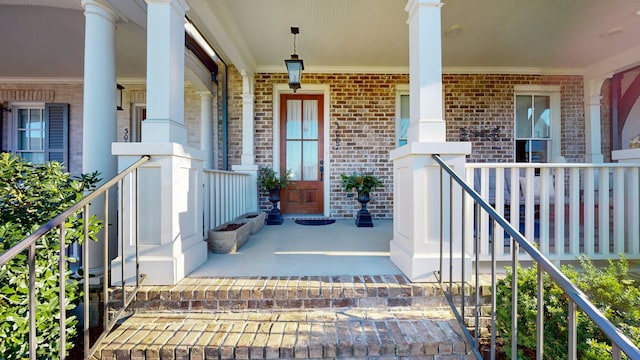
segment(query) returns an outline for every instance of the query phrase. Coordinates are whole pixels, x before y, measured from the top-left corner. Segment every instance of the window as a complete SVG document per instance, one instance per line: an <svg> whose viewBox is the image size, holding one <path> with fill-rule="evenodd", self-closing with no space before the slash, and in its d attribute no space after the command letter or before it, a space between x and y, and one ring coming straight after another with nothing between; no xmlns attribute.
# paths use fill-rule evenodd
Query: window
<svg viewBox="0 0 640 360"><path fill-rule="evenodd" d="M13 150L25 160L37 164L42 164L48 161L58 161L66 164L68 161L67 157L68 137L68 104L35 104L13 105L11 111L14 117L13 125L15 130L14 132Z"/></svg>
<svg viewBox="0 0 640 360"><path fill-rule="evenodd" d="M396 104L396 146L399 147L404 145L408 143L407 133L410 123L409 89L408 85L397 85Z"/></svg>
<svg viewBox="0 0 640 360"><path fill-rule="evenodd" d="M552 162L561 162L560 149L559 89L552 87L540 86L542 87L526 87L516 88L515 99L515 122L514 126L515 132L515 162L541 163Z"/></svg>

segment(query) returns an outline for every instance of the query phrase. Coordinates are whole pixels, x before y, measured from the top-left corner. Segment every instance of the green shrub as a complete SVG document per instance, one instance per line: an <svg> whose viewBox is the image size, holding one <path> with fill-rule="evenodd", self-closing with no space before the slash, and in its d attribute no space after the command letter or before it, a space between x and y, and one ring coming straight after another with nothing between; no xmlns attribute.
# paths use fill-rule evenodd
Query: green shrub
<svg viewBox="0 0 640 360"><path fill-rule="evenodd" d="M640 290L628 274L628 261L623 257L617 261L609 261L608 267L598 268L585 256L580 256L581 271L577 272L572 266L562 266L562 272L587 295L590 300L611 322L625 333L636 345L640 345ZM566 359L568 351L568 299L559 287L553 283L545 272L543 276L544 298L544 359ZM518 359L532 359L536 349L537 283L537 267L533 266L526 269L518 267ZM584 313L577 311L577 352L580 359L594 359L610 358L610 341ZM511 358L511 290L512 273L510 268L506 277L498 282L496 318L498 333L505 343L504 348L508 358Z"/></svg>
<svg viewBox="0 0 640 360"><path fill-rule="evenodd" d="M85 191L94 189L99 180L96 173L75 178L65 171L61 164L54 162L39 166L24 162L18 156L4 153L0 157L0 253L4 252L82 198ZM36 243L36 297L37 359L54 359L60 357L59 341L60 335L59 321L60 317L59 304L59 230L55 229ZM28 356L29 315L28 310L29 299L28 288L28 252L24 251L0 268L0 353L0 359L21 359ZM68 247L74 241L82 242L84 235L84 219L74 217L68 219L65 225L66 232L65 243ZM67 263L66 299L65 308L68 314L74 307L82 294L77 281L69 278L70 273ZM66 335L71 340L76 334L77 319L73 316L68 316L66 320ZM103 226L93 215L89 221L89 237L96 241L96 234ZM71 341L68 342L67 351L72 347Z"/></svg>

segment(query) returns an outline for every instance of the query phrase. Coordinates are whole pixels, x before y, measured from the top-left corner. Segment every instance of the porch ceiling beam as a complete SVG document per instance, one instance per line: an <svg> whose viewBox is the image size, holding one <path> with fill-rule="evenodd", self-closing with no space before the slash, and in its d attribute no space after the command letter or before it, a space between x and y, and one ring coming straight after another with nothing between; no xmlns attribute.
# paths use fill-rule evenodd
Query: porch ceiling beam
<svg viewBox="0 0 640 360"><path fill-rule="evenodd" d="M254 73L256 68L256 63L243 39L230 34L239 34L239 32L233 28L233 23L228 24L220 20L222 18L232 18L221 2L211 2L204 0L189 0L190 9L187 15L196 25L206 39L211 42L218 55L228 64L232 64L240 71L246 71L249 73Z"/></svg>

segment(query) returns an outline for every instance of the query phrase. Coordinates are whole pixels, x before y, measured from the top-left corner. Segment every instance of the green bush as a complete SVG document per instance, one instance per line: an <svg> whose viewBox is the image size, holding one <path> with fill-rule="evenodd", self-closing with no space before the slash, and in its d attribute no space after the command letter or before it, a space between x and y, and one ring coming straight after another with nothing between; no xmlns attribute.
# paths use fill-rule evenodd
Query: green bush
<svg viewBox="0 0 640 360"><path fill-rule="evenodd" d="M0 157L0 253L4 252L82 198L85 191L94 189L99 180L96 173L75 178L65 171L61 164L53 162L41 166L23 162L19 156L4 153ZM0 268L0 353L0 359L21 359L28 356L29 315L28 310L29 299L28 288L28 252L24 251ZM42 359L60 358L59 297L59 232L57 228L36 243L36 298L37 358ZM84 219L73 216L65 223L66 234L65 243L68 247L74 241L82 242L84 235ZM77 281L70 278L67 262L65 308L67 313L74 309L82 293ZM69 315L66 320L66 335L71 340L76 334L77 318ZM89 221L89 238L96 241L96 234L103 226L93 215ZM67 351L73 346L69 340Z"/></svg>
<svg viewBox="0 0 640 360"><path fill-rule="evenodd" d="M628 275L628 261L623 257L617 261L609 261L608 267L598 268L585 256L580 256L581 271L576 271L572 266L562 266L562 272L587 295L590 300L611 322L625 333L636 345L640 345L640 289ZM568 351L568 299L559 287L553 283L545 272L543 276L544 298L544 359L566 359ZM532 359L536 349L537 283L537 266L524 269L518 266L518 359ZM611 346L609 340L585 314L578 310L577 315L577 352L580 359L597 359L610 358ZM511 290L512 273L510 268L506 277L498 282L497 293L497 331L504 342L507 358L511 358Z"/></svg>

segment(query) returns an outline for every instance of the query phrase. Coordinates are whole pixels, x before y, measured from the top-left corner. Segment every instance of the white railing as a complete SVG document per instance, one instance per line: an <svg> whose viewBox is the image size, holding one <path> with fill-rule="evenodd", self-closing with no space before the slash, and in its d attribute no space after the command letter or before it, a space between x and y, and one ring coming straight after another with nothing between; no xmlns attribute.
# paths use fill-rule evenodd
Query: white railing
<svg viewBox="0 0 640 360"><path fill-rule="evenodd" d="M614 258L623 253L629 259L640 258L640 164L577 164L467 163L466 180L490 204L527 238L535 240L539 249L552 261L575 260L577 255L584 254L595 260ZM511 251L509 238L501 231L492 232L487 212L474 211L473 200L467 199L465 224L474 224L476 219L480 220L479 226L465 227L466 239L472 239L475 232L480 238L480 261L489 259L491 246L495 246L498 260L509 260Z"/></svg>
<svg viewBox="0 0 640 360"><path fill-rule="evenodd" d="M228 222L245 213L247 208L247 195L251 189L248 189L249 183L249 175L241 173L229 171L211 170L204 170L204 232L203 236L206 237L209 230Z"/></svg>

